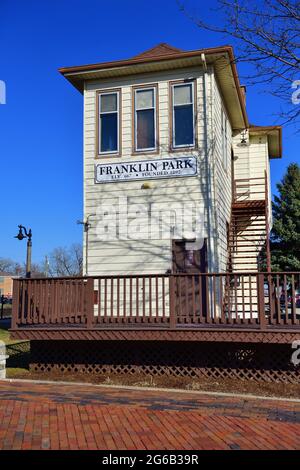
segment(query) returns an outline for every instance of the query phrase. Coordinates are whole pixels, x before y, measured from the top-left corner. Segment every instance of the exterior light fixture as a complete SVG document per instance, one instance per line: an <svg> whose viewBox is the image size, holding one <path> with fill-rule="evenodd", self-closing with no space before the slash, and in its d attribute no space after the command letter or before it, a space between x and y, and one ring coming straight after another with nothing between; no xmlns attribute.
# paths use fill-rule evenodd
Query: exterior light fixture
<svg viewBox="0 0 300 470"><path fill-rule="evenodd" d="M151 189L152 187L151 183L147 182L144 182L141 187L141 189Z"/></svg>
<svg viewBox="0 0 300 470"><path fill-rule="evenodd" d="M32 232L30 228L27 232L27 229L23 226L18 224L19 230L18 234L14 237L21 241L25 238L27 238L27 246L26 267L26 278L30 278L31 276L31 263L32 243Z"/></svg>
<svg viewBox="0 0 300 470"><path fill-rule="evenodd" d="M246 147L248 144L246 138L247 133L247 129L246 129L242 131L241 136L240 146Z"/></svg>

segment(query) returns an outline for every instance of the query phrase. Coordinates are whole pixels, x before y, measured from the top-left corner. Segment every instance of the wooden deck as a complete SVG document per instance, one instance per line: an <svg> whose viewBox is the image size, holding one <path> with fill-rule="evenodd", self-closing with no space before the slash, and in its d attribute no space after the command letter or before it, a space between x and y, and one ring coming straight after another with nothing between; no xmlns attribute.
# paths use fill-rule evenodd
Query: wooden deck
<svg viewBox="0 0 300 470"><path fill-rule="evenodd" d="M297 291L299 287L300 273L250 273L177 274L168 275L156 274L151 275L103 276L98 277L19 279L14 280L12 330L12 336L17 339L46 340L121 340L203 341L282 342L286 343L300 338L300 300Z"/></svg>

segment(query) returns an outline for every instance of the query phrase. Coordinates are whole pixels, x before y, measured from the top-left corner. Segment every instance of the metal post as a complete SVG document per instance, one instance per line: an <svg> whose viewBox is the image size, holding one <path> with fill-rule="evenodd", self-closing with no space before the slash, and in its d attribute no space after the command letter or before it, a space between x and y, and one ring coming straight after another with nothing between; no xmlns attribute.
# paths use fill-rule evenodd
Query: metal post
<svg viewBox="0 0 300 470"><path fill-rule="evenodd" d="M32 243L31 238L28 238L27 245L27 249L26 266L26 278L30 278L31 276L31 259L32 247Z"/></svg>
<svg viewBox="0 0 300 470"><path fill-rule="evenodd" d="M90 214L87 216L85 221L82 221L78 220L77 223L83 225L85 236L85 275L88 276L88 252L89 234L89 230L91 226L90 222L89 221L90 217L96 216L95 212L94 214Z"/></svg>

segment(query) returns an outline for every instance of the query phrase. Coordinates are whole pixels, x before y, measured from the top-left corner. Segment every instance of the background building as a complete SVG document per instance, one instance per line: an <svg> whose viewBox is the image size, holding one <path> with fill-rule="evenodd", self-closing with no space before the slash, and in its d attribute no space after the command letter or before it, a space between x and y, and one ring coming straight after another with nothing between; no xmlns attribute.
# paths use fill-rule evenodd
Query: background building
<svg viewBox="0 0 300 470"><path fill-rule="evenodd" d="M7 297L11 297L12 295L13 277L12 279L11 275L1 274L0 272L0 296L3 295Z"/></svg>

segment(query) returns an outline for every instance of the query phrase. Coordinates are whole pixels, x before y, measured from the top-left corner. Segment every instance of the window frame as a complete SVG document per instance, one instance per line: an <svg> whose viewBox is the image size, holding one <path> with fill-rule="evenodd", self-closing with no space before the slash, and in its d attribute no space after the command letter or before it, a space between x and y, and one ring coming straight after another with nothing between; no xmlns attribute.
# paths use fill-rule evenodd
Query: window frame
<svg viewBox="0 0 300 470"><path fill-rule="evenodd" d="M149 154L155 154L159 153L159 100L158 83L151 83L149 84L140 85L132 87L132 155ZM154 147L150 148L140 149L137 148L137 114L136 103L136 99L137 91L145 91L149 90L153 90L154 92L153 100L154 106L153 108L143 108L142 110L154 109Z"/></svg>
<svg viewBox="0 0 300 470"><path fill-rule="evenodd" d="M196 79L190 79L188 80L182 80L174 81L170 82L169 91L170 113L169 111L170 121L170 151L181 151L185 149L197 149L197 106ZM192 89L192 97L193 101L191 102L193 113L193 143L189 144L175 145L175 111L174 94L174 90L176 86L183 86L186 85L191 85Z"/></svg>
<svg viewBox="0 0 300 470"><path fill-rule="evenodd" d="M102 89L96 91L96 158L115 157L121 156L122 130L121 126L122 118L121 120L122 110L122 95L121 88L113 88L111 89ZM101 152L101 131L100 127L101 121L101 114L112 114L117 113L117 151L111 151ZM100 109L100 97L104 95L110 95L115 93L117 96L117 111L107 112L101 113Z"/></svg>

